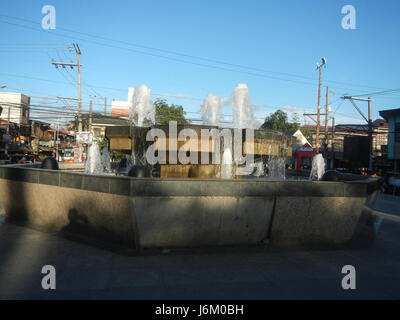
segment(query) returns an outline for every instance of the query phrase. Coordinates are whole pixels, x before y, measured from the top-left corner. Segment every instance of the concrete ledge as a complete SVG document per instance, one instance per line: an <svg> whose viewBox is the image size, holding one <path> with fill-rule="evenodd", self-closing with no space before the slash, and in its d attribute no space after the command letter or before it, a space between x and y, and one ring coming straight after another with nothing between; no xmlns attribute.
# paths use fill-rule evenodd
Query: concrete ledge
<svg viewBox="0 0 400 320"><path fill-rule="evenodd" d="M349 242L353 237L359 221L363 212L365 199L361 198L329 197L307 197L303 198L293 197L278 197L271 232L271 243L283 246L303 246L316 244L327 245L343 244Z"/></svg>
<svg viewBox="0 0 400 320"><path fill-rule="evenodd" d="M371 239L374 235L370 213L363 209L367 195L367 184L336 182L242 180L186 179L141 179L111 176L99 176L39 169L1 166L0 171L0 200L9 219L27 222L54 231L82 235L134 249L213 246L224 245L254 245L269 243L274 246L322 246L347 244L360 237Z"/></svg>
<svg viewBox="0 0 400 320"><path fill-rule="evenodd" d="M194 247L224 245L241 245L245 244L256 245L267 238L273 209L274 198L221 197L134 197L134 207L141 248L176 247Z"/></svg>
<svg viewBox="0 0 400 320"><path fill-rule="evenodd" d="M171 179L149 178L142 179L117 176L105 176L87 175L83 173L67 172L32 168L0 166L0 178L11 180L43 184L84 190L115 194L138 196L236 196L244 197L249 196L255 197L264 196L308 196L341 197L365 197L367 193L368 182L364 181L347 183L339 182L288 181L274 181L250 179L241 180L203 179Z"/></svg>
<svg viewBox="0 0 400 320"><path fill-rule="evenodd" d="M0 193L0 199L9 220L25 221L32 225L45 228L50 231L81 234L92 238L119 244L128 247L137 248L132 218L132 202L130 197L55 186L0 179L0 189L4 191Z"/></svg>

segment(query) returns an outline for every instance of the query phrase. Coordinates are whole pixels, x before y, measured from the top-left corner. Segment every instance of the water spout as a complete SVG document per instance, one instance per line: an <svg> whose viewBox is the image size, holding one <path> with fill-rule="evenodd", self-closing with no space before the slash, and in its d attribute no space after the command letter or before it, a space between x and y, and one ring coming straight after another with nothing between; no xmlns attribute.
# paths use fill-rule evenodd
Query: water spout
<svg viewBox="0 0 400 320"><path fill-rule="evenodd" d="M203 124L206 125L218 125L220 120L222 119L221 106L222 102L220 97L215 95L209 94L208 94L205 99L201 107L200 112L202 115Z"/></svg>
<svg viewBox="0 0 400 320"><path fill-rule="evenodd" d="M282 181L286 179L286 173L285 175L286 167L285 169L286 162L285 158L281 157L271 156L267 163L268 176L270 179L277 180L282 180Z"/></svg>
<svg viewBox="0 0 400 320"><path fill-rule="evenodd" d="M232 153L230 148L226 148L223 153L221 168L221 179L232 179Z"/></svg>
<svg viewBox="0 0 400 320"><path fill-rule="evenodd" d="M322 177L325 172L325 161L322 155L323 154L317 154L317 155L313 157L312 164L312 168L310 173L309 180L316 181L322 180L321 179Z"/></svg>
<svg viewBox="0 0 400 320"><path fill-rule="evenodd" d="M104 147L102 151L101 160L102 165L104 170L104 172L110 173L112 172L111 167L111 161L109 152L107 147Z"/></svg>
<svg viewBox="0 0 400 320"><path fill-rule="evenodd" d="M233 109L233 122L234 128L249 128L253 129L258 128L260 124L254 119L253 112L251 104L251 100L247 85L245 84L239 83L235 88L232 95L231 100L232 105Z"/></svg>
<svg viewBox="0 0 400 320"><path fill-rule="evenodd" d="M130 118L133 123L138 126L143 126L145 120L149 121L154 124L155 122L155 107L151 99L151 91L146 85L142 84L135 88L133 92L132 105L130 114Z"/></svg>
<svg viewBox="0 0 400 320"><path fill-rule="evenodd" d="M97 143L98 142L93 142L89 147L87 159L85 165L85 173L90 174L94 174L99 175L103 173L104 172L102 163L101 158L99 147Z"/></svg>

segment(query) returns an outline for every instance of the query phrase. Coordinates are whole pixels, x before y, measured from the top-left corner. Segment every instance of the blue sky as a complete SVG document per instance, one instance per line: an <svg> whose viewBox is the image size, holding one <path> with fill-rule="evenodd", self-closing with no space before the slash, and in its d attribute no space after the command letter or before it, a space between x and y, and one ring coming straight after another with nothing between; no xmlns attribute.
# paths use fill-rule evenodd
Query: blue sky
<svg viewBox="0 0 400 320"><path fill-rule="evenodd" d="M344 102L339 97L343 94L357 95L399 88L400 21L398 17L400 2L396 0L378 1L363 0L333 1L302 0L206 1L62 1L48 0L43 1L2 1L0 5L0 85L7 85L9 91L23 90L34 97L34 104L56 104L55 100L40 98L44 96L76 96L76 87L70 83L77 73L57 70L51 65L51 59L68 61L75 55L67 50L66 43L77 42L82 50L82 79L85 84L83 92L83 108L88 109L89 95L107 96L108 100L126 100L127 87L135 87L143 83L152 88L153 98L167 96L169 102L183 105L189 117L200 117L196 113L208 92L225 98L230 96L237 83L246 83L249 88L256 117L261 119L279 108L291 113L315 112L317 104L317 74L315 63L326 55L328 63L323 72L322 105L325 103L325 86L329 85L335 93L330 96L337 123L362 123L362 118L348 101ZM377 118L380 110L400 107L400 91L373 96L373 117ZM43 5L53 5L56 9L56 30L41 30L42 10ZM356 8L356 30L344 30L341 25L342 15L341 10L348 3ZM223 107L223 114L232 114L230 105ZM121 43L92 37L99 36L125 42ZM90 36L65 31L65 29L86 33ZM367 113L367 105L360 103L361 109ZM225 64L203 60L197 58L216 60Z"/></svg>

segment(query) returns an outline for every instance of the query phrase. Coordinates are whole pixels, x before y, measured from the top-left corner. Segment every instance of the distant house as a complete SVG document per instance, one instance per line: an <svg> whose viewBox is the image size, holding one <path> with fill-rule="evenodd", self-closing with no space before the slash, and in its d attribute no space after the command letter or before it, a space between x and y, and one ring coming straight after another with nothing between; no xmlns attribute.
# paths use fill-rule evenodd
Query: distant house
<svg viewBox="0 0 400 320"><path fill-rule="evenodd" d="M394 160L394 171L400 171L400 108L396 109L379 111L380 115L387 121L389 126L388 145L388 158Z"/></svg>
<svg viewBox="0 0 400 320"><path fill-rule="evenodd" d="M329 160L329 167L348 167L351 161L345 157L345 140L351 137L368 138L368 124L341 124L334 127L328 126L327 128L323 127L320 132L320 151L323 152L325 159ZM378 119L372 122L373 128L372 136L373 142L373 153L374 161L386 156L388 132L389 130L386 120L382 119ZM299 129L313 132L310 140L310 144L315 146L316 136L316 125L304 125ZM367 150L367 162L369 155L369 150Z"/></svg>
<svg viewBox="0 0 400 320"><path fill-rule="evenodd" d="M128 118L130 114L131 107L133 106L133 97L135 88L129 88L128 91L127 101L123 101L113 100L112 103L111 116L116 117Z"/></svg>
<svg viewBox="0 0 400 320"><path fill-rule="evenodd" d="M20 125L29 125L29 113L30 97L27 96L20 93L10 92L0 92L0 104L1 110L0 119L2 123L14 123Z"/></svg>
<svg viewBox="0 0 400 320"><path fill-rule="evenodd" d="M304 169L310 169L312 164L312 158L317 154L316 149L312 148L312 147L307 141L305 144L296 150L294 154L295 154L294 161L295 159L294 165L297 170Z"/></svg>
<svg viewBox="0 0 400 320"><path fill-rule="evenodd" d="M309 141L307 139L303 134L299 128L298 130L289 132L289 134L290 134L296 138L297 144L298 147L302 147L306 144L310 145Z"/></svg>

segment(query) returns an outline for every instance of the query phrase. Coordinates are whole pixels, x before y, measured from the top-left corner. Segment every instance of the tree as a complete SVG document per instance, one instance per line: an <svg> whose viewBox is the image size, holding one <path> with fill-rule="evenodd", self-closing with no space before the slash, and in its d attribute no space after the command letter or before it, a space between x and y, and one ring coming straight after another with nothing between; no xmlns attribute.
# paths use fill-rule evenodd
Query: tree
<svg viewBox="0 0 400 320"><path fill-rule="evenodd" d="M287 114L283 111L282 110L278 110L266 117L264 122L262 126L263 129L269 129L284 132L295 130L297 130L300 126L299 122L297 122L298 120L298 116L294 115L294 122L290 122L289 123Z"/></svg>
<svg viewBox="0 0 400 320"><path fill-rule="evenodd" d="M189 121L185 119L186 112L184 110L182 106L178 105L173 105L175 104L168 105L165 99L159 99L158 97L154 103L156 108L156 123L159 124L168 124L170 120L171 121L175 121L179 124L187 124Z"/></svg>
<svg viewBox="0 0 400 320"><path fill-rule="evenodd" d="M306 139L310 141L310 144L313 136L313 130L309 129L303 129L301 130Z"/></svg>

